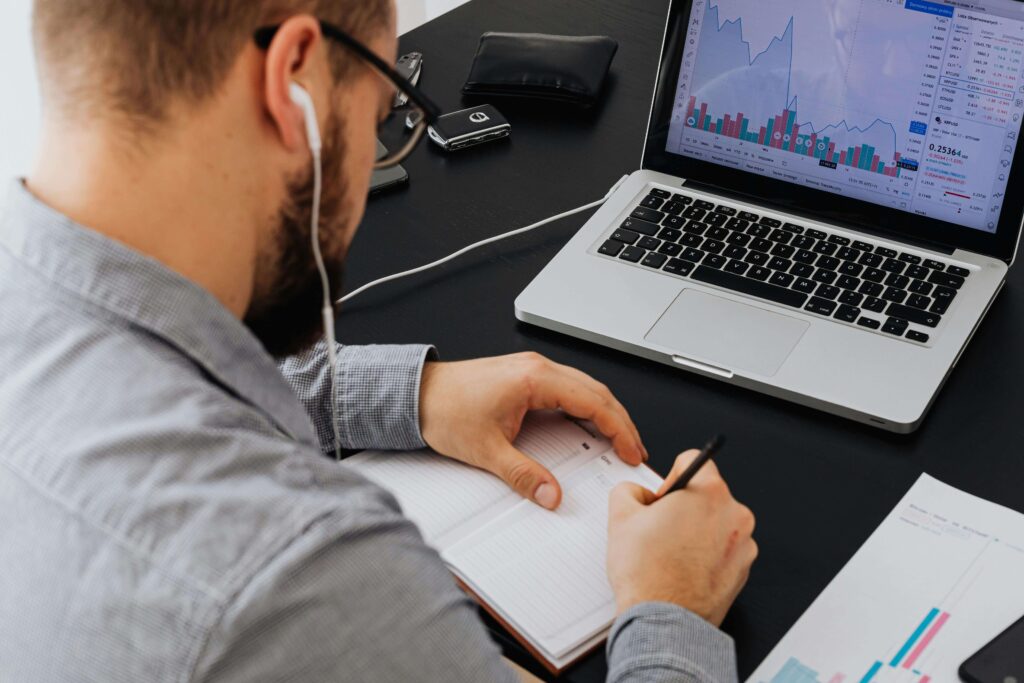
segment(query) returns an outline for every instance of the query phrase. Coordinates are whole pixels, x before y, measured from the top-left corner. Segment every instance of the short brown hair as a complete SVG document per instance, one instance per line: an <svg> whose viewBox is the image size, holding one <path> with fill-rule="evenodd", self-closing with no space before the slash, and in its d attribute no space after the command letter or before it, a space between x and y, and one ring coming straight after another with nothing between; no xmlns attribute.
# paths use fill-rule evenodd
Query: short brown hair
<svg viewBox="0 0 1024 683"><path fill-rule="evenodd" d="M43 93L48 103L79 115L82 107L116 112L145 127L164 120L174 99L198 105L217 92L242 49L257 27L304 11L336 24L356 37L365 37L387 25L392 0L33 0L33 34ZM341 79L350 60L343 57L332 62L335 77Z"/></svg>

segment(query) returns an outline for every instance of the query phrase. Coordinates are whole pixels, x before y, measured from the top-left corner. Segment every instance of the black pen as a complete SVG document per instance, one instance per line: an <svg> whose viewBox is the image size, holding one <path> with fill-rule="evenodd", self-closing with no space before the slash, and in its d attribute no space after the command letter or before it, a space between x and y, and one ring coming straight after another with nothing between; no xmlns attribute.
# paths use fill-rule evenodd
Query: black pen
<svg viewBox="0 0 1024 683"><path fill-rule="evenodd" d="M713 437L705 446L700 453L666 492L663 496L679 490L683 490L702 467L716 455L725 442L725 437L719 434Z"/></svg>

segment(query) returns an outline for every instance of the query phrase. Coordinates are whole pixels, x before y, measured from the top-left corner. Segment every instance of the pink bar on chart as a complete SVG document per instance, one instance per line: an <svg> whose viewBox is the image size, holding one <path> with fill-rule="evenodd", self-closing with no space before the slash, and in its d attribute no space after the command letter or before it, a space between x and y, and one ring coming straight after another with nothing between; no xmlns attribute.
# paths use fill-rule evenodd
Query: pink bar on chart
<svg viewBox="0 0 1024 683"><path fill-rule="evenodd" d="M901 159L901 153L897 152L894 156L894 160L897 165Z"/></svg>
<svg viewBox="0 0 1024 683"><path fill-rule="evenodd" d="M782 136L783 116L777 116L774 121L771 146L777 148L782 148Z"/></svg>
<svg viewBox="0 0 1024 683"><path fill-rule="evenodd" d="M948 612L942 612L924 636L918 643L904 662L901 668L910 669L918 658L941 629L943 625L947 622L950 616ZM922 683L927 683L926 677L922 679Z"/></svg>
<svg viewBox="0 0 1024 683"><path fill-rule="evenodd" d="M877 172L881 163L879 155L874 155L872 159L871 165L871 169L873 172Z"/></svg>
<svg viewBox="0 0 1024 683"><path fill-rule="evenodd" d="M931 679L930 675L925 675L920 679L920 683L928 683Z"/></svg>
<svg viewBox="0 0 1024 683"><path fill-rule="evenodd" d="M835 673L828 683L842 683L846 676L842 673Z"/></svg>
<svg viewBox="0 0 1024 683"><path fill-rule="evenodd" d="M727 136L731 136L731 119L730 115L726 114L723 119L722 134Z"/></svg>
<svg viewBox="0 0 1024 683"><path fill-rule="evenodd" d="M860 162L860 158L861 152L863 148L859 146L855 149L853 161L851 165L856 168L859 168Z"/></svg>
<svg viewBox="0 0 1024 683"><path fill-rule="evenodd" d="M700 109L700 114L697 120L697 124L698 128L703 128L706 116L707 116L707 103L702 103Z"/></svg>
<svg viewBox="0 0 1024 683"><path fill-rule="evenodd" d="M766 141L767 129L763 125L760 129L759 140L759 144L764 145Z"/></svg>
<svg viewBox="0 0 1024 683"><path fill-rule="evenodd" d="M741 137L743 133L744 114L742 112L737 115L736 134L737 138Z"/></svg>
<svg viewBox="0 0 1024 683"><path fill-rule="evenodd" d="M816 148L817 142L817 133L811 135L807 151L807 156L814 156Z"/></svg>
<svg viewBox="0 0 1024 683"><path fill-rule="evenodd" d="M827 159L831 162L835 162L834 155L835 157L835 143L830 142L827 153Z"/></svg>
<svg viewBox="0 0 1024 683"><path fill-rule="evenodd" d="M788 151L793 152L797 152L797 141L798 139L800 126L795 124L794 126L789 145Z"/></svg>
<svg viewBox="0 0 1024 683"><path fill-rule="evenodd" d="M691 96L689 102L686 115L687 120L694 117L695 110L696 104L696 96Z"/></svg>
<svg viewBox="0 0 1024 683"><path fill-rule="evenodd" d="M840 153L839 162L842 165L846 165L847 161L846 157L847 153L845 150Z"/></svg>

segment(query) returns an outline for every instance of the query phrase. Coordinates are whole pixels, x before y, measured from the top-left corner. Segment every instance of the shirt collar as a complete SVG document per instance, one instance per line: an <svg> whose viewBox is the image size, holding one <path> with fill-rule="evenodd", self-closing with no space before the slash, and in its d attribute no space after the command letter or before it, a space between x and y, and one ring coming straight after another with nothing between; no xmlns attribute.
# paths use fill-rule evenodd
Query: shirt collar
<svg viewBox="0 0 1024 683"><path fill-rule="evenodd" d="M0 228L0 243L17 259L59 287L149 331L197 363L218 382L268 416L287 435L311 446L317 442L309 417L272 358L248 328L207 291L153 259L78 224L34 197L21 180L13 182Z"/></svg>

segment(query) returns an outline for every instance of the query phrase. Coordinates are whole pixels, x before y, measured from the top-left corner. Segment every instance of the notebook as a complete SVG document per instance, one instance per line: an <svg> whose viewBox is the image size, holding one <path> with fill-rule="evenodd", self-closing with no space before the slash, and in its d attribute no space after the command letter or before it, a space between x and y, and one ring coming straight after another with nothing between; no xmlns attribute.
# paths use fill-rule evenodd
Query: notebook
<svg viewBox="0 0 1024 683"><path fill-rule="evenodd" d="M631 467L619 460L610 443L586 423L576 421L558 412L529 413L515 445L549 469L558 478L563 490L563 500L557 511L547 511L513 493L502 480L484 471L450 460L428 450L406 453L364 452L347 459L346 463L395 495L407 516L418 525L426 541L440 552L442 558L462 586L551 672L557 674L604 641L615 615L615 600L606 576L608 495L617 483L630 480L655 491L663 480L646 466Z"/></svg>

